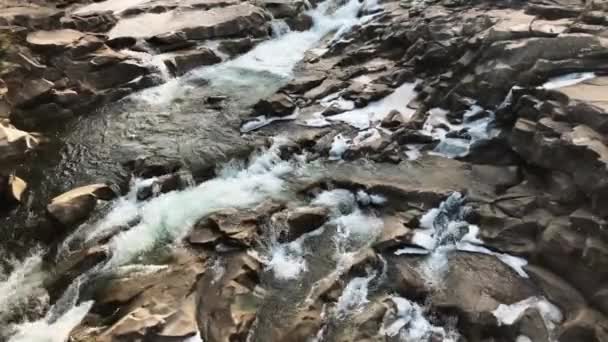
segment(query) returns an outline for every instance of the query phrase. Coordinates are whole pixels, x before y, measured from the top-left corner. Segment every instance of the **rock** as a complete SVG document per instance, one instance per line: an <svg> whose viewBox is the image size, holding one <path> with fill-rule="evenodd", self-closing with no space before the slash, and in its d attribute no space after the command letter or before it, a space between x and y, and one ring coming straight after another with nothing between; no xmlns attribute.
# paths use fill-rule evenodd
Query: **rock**
<svg viewBox="0 0 608 342"><path fill-rule="evenodd" d="M506 167L487 165L473 165L472 167L473 175L475 176L483 182L494 186L497 192L501 192L517 184L521 181L518 166L504 166Z"/></svg>
<svg viewBox="0 0 608 342"><path fill-rule="evenodd" d="M560 328L557 337L559 342L581 341L600 342L608 339L608 321L606 317L594 310L586 308L580 310L571 318L564 322Z"/></svg>
<svg viewBox="0 0 608 342"><path fill-rule="evenodd" d="M260 8L247 3L234 5L207 10L201 9L185 11L178 9L161 13L147 13L126 18L122 18L109 33L110 38L124 37L147 38L180 31L184 33L188 40L200 40L251 35L258 36L267 34L265 27L269 16Z"/></svg>
<svg viewBox="0 0 608 342"><path fill-rule="evenodd" d="M318 86L326 79L326 75L322 73L311 73L296 78L292 80L286 85L281 89L282 92L292 94L302 94Z"/></svg>
<svg viewBox="0 0 608 342"><path fill-rule="evenodd" d="M406 213L396 213L398 214L385 217L383 217L383 227L381 236L375 241L373 247L381 252L401 246L405 243L410 243L413 233L411 229L407 226L408 222Z"/></svg>
<svg viewBox="0 0 608 342"><path fill-rule="evenodd" d="M292 99L288 95L281 93L276 93L269 98L261 100L254 105L254 110L257 115L276 116L282 117L287 116L292 114L296 107L296 106Z"/></svg>
<svg viewBox="0 0 608 342"><path fill-rule="evenodd" d="M115 195L114 191L105 184L95 184L76 188L52 199L50 204L46 205L49 215L65 226L70 226L86 219L95 208L97 200L111 200Z"/></svg>
<svg viewBox="0 0 608 342"><path fill-rule="evenodd" d="M405 120L400 112L396 110L393 110L382 120L381 125L382 127L390 129L394 129L405 124Z"/></svg>
<svg viewBox="0 0 608 342"><path fill-rule="evenodd" d="M414 256L389 256L388 263L390 268L388 273L391 286L399 293L406 296L417 298L426 297L433 309L442 311L446 310L458 316L460 324L465 324L470 327L475 326L484 329L497 327L497 322L492 312L501 304L509 305L526 299L537 294L532 284L522 278L509 267L491 255L454 251L445 256L449 261L445 268L434 268L425 273L424 257ZM434 285L437 279L442 279L440 284ZM464 333L471 332L476 329L470 328Z"/></svg>
<svg viewBox="0 0 608 342"><path fill-rule="evenodd" d="M175 76L181 76L196 68L202 66L215 64L221 62L221 58L216 55L211 49L205 48L198 49L179 54L171 59L164 61Z"/></svg>
<svg viewBox="0 0 608 342"><path fill-rule="evenodd" d="M604 201L604 196L608 196L608 174L607 170L608 156L608 148L604 143L604 138L586 125L579 125L572 127L564 123L557 125L555 121L544 117L537 123L524 119L519 119L512 130L511 140L514 150L530 162L548 169L562 171L573 177L574 183L592 199L593 209L602 216L608 215L604 207L598 204Z"/></svg>
<svg viewBox="0 0 608 342"><path fill-rule="evenodd" d="M191 173L184 171L174 173L160 176L149 186L138 188L137 197L139 201L147 200L151 197L168 192L185 189L194 183Z"/></svg>
<svg viewBox="0 0 608 342"><path fill-rule="evenodd" d="M2 197L9 203L20 203L27 188L27 184L24 180L14 175L12 175L6 178L6 183L0 186Z"/></svg>
<svg viewBox="0 0 608 342"><path fill-rule="evenodd" d="M63 30L43 31L38 31L27 34L26 42L34 49L42 50L43 49L47 49L55 52L67 49L68 46L76 42L86 35L85 33L70 29L61 29Z"/></svg>
<svg viewBox="0 0 608 342"><path fill-rule="evenodd" d="M220 51L232 56L243 54L251 50L259 41L248 37L244 38L228 40L224 40L220 41L218 48Z"/></svg>
<svg viewBox="0 0 608 342"><path fill-rule="evenodd" d="M0 121L0 159L2 163L6 163L10 160L16 160L23 159L28 152L36 148L40 142L39 138L29 133L22 131L3 121Z"/></svg>
<svg viewBox="0 0 608 342"><path fill-rule="evenodd" d="M539 286L548 300L558 306L562 312L568 315L581 309L586 307L586 301L579 291L566 282L566 281L555 274L545 269L535 265L527 265L524 269L534 283Z"/></svg>
<svg viewBox="0 0 608 342"><path fill-rule="evenodd" d="M62 17L60 21L62 27L65 28L72 29L84 32L90 32L103 33L108 31L115 25L118 20L111 11L104 12L100 12L82 15L72 15L68 17L66 16Z"/></svg>
<svg viewBox="0 0 608 342"><path fill-rule="evenodd" d="M228 254L216 267L209 268L198 282L197 287L198 299L196 307L196 318L202 339L206 341L230 341L239 336L245 336L254 320L260 300L253 291L258 283L257 273L261 270L261 265L246 253L242 252Z"/></svg>
<svg viewBox="0 0 608 342"><path fill-rule="evenodd" d="M86 74L74 75L74 79L82 79L84 84L85 84L93 89L107 89L119 87L126 84L135 79L148 73L148 69L138 64L127 60L119 63L113 64L96 71L88 71Z"/></svg>
<svg viewBox="0 0 608 342"><path fill-rule="evenodd" d="M477 181L472 175L469 165L454 160L440 157L424 156L415 161L404 161L398 164L379 163L375 165L369 165L360 159L346 164L327 165L324 177L343 187L357 189L365 188L366 192L384 196L391 207L405 211L412 207L425 208L433 208L454 191L462 192L466 189L470 196L487 196L494 191L492 187ZM449 176L445 173L449 169Z"/></svg>
<svg viewBox="0 0 608 342"><path fill-rule="evenodd" d="M582 233L569 225L568 220L564 219L555 220L545 229L540 239L538 253L544 265L571 283L589 299L598 289L602 288L607 275L604 271L604 266L608 261L608 245L594 236Z"/></svg>
<svg viewBox="0 0 608 342"><path fill-rule="evenodd" d="M431 294L431 301L435 307L447 309L451 308L457 310L467 323L482 325L486 324L495 325L491 312L497 308L499 304L512 304L536 295L535 291L532 285L522 278L513 270L493 256L471 253L455 252L448 256L450 262L443 282L444 286L436 293Z"/></svg>
<svg viewBox="0 0 608 342"><path fill-rule="evenodd" d="M286 22L292 31L304 31L308 30L312 28L314 24L314 22L313 18L309 15L305 13L301 13L295 17L286 19Z"/></svg>
<svg viewBox="0 0 608 342"><path fill-rule="evenodd" d="M289 228L288 241L292 241L304 234L315 230L322 226L328 218L329 210L324 207L300 207L288 212L287 221Z"/></svg>
<svg viewBox="0 0 608 342"><path fill-rule="evenodd" d="M7 94L7 99L12 106L17 107L21 107L34 106L46 102L46 100L50 98L51 90L54 86L54 83L42 78L43 79L20 80L21 81L13 80L9 80L9 91Z"/></svg>
<svg viewBox="0 0 608 342"><path fill-rule="evenodd" d="M256 0L257 4L270 12L274 18L280 19L281 18L291 18L296 16L306 9L307 5L307 2L303 0Z"/></svg>

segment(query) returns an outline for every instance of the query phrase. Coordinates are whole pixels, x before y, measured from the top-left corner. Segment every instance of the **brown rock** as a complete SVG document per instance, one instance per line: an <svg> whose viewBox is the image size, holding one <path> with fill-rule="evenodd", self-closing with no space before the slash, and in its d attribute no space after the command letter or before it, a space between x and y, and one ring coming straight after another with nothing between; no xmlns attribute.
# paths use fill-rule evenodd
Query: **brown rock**
<svg viewBox="0 0 608 342"><path fill-rule="evenodd" d="M288 212L287 221L289 228L288 240L292 241L304 234L316 230L324 224L329 214L329 209L322 207L300 207L294 210Z"/></svg>
<svg viewBox="0 0 608 342"><path fill-rule="evenodd" d="M181 53L181 52L171 59L165 61L165 62L174 75L180 76L185 74L194 69L202 66L215 64L221 62L221 58L214 53L211 49L204 48L194 50Z"/></svg>
<svg viewBox="0 0 608 342"><path fill-rule="evenodd" d="M254 110L257 115L276 116L282 117L287 116L292 114L296 107L296 106L292 99L288 95L281 93L276 93L269 98L261 100L254 105Z"/></svg>
<svg viewBox="0 0 608 342"><path fill-rule="evenodd" d="M87 218L95 208L97 200L110 200L116 195L111 188L104 184L95 184L74 189L52 199L50 204L46 205L49 215L64 225L67 226L77 223Z"/></svg>

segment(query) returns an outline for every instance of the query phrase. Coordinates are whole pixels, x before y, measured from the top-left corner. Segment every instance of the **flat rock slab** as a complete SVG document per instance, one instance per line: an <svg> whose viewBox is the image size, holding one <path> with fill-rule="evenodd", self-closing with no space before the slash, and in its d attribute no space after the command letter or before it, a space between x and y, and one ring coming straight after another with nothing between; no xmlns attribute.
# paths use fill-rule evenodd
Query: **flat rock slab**
<svg viewBox="0 0 608 342"><path fill-rule="evenodd" d="M180 8L209 8L239 4L239 0L109 0L101 2L94 3L78 8L73 14L87 14L97 12L111 11L115 14L122 14L127 15L133 11L148 12L148 10L162 7L171 9L179 7Z"/></svg>
<svg viewBox="0 0 608 342"><path fill-rule="evenodd" d="M238 35L239 33L257 29L267 21L267 15L259 8L248 3L208 10L179 11L175 10L162 13L148 13L120 20L116 26L109 33L110 38L127 37L146 38L177 31L184 31L189 39L207 39L217 37L225 37Z"/></svg>
<svg viewBox="0 0 608 342"><path fill-rule="evenodd" d="M38 31L28 34L26 41L31 45L35 47L45 48L60 47L69 45L77 41L86 35L79 31L68 29L61 29L63 30L42 31Z"/></svg>
<svg viewBox="0 0 608 342"><path fill-rule="evenodd" d="M391 203L400 203L404 205L410 202L433 206L437 204L451 193L456 191L465 192L472 198L485 198L493 194L492 186L484 183L475 176L470 165L456 160L435 156L427 156L414 161L405 161L399 164L371 163L359 160L341 164L334 164L327 166L327 177L340 185L363 185L369 193L379 194L388 197Z"/></svg>
<svg viewBox="0 0 608 342"><path fill-rule="evenodd" d="M570 86L558 89L558 91L568 96L572 100L576 100L586 102L602 109L608 112L608 76L603 76L592 79Z"/></svg>

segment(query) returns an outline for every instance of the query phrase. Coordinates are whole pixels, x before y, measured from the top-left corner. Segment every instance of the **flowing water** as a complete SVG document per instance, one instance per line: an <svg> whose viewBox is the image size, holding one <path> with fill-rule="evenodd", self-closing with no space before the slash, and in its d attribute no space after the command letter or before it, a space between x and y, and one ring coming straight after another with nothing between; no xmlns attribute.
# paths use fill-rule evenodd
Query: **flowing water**
<svg viewBox="0 0 608 342"><path fill-rule="evenodd" d="M334 42L356 24L370 20L371 16L357 17L363 6L377 11L378 3L349 0L331 12L332 1L326 1L308 12L315 22L309 31L291 33L280 20L273 22L273 37L242 56L216 65L197 69L182 77L168 80L164 85L143 91L104 109L98 115L77 119L56 136L66 144L53 149L30 170L39 197L98 180L121 182L128 178L121 163L144 156L176 161L203 168L250 154L250 142L240 134L261 127L273 121L263 116L241 127L241 121L250 105L275 92L292 77L295 65L322 41ZM31 255L13 263L0 276L0 325L6 319L3 314L37 301L46 313L42 319L10 326L11 342L63 342L95 304L80 297L81 291L101 277L122 272L153 272L164 266L148 264L179 243L200 218L226 208L249 209L269 199L290 201L296 198L295 188L299 179L316 177L316 166L306 162L305 154L285 161L279 157L283 138L277 137L272 147L255 153L245 162L230 162L215 172L216 177L181 191L173 191L145 201L138 200L137 191L155 179L139 179L131 182L127 194L114 201L101 219L83 224L62 243L57 253L58 257L102 241L111 258L79 277L50 308L44 286L51 277L42 260L43 251L32 249ZM279 227L268 226L265 246L248 251L265 266L260 280L267 294L259 309L248 341L268 342L276 327L286 326L298 309L315 301L326 280L343 278L382 233L383 223L376 211L387 204L387 199L376 194L334 188L320 193L307 204L328 208L331 218L321 227L290 242L279 242ZM414 254L423 256L422 269L428 283L439 284L448 262L447 251L458 250L495 255L524 278L526 260L489 250L477 236L479 228L466 222L467 209L463 195L454 192L440 207L427 212L414 232L413 245L396 250L396 255ZM404 106L414 95L414 83L401 86L386 98L359 109L336 94L323 100L321 105L342 105L346 111L327 120L319 116L302 123L314 126L332 125L337 120L362 131L352 140L340 135L335 138L330 151L330 159L339 159L348 147L376 138L381 131L379 123L391 110L399 109L406 120L413 112ZM440 326L430 319L426 308L405 298L391 294L392 309L384 317L381 334L402 341L457 341L459 334L452 327ZM324 313L327 323L318 333L317 340L335 333L334 328L365 311L386 276L382 258L366 275L351 276L333 308ZM438 130L439 125L455 130L466 128L474 141L493 135L492 117L467 120L460 127L451 127L439 109L428 118L424 131L442 141L435 152L453 157L467 152L469 144L459 148L446 139L447 132ZM511 325L527 307L535 307L541 312L548 327L562 319L558 310L543 298L531 298L523 302L499 307L493 312L501 324ZM204 98L211 95L227 96L223 110L204 109ZM123 2L107 1L87 8L103 7L118 12L124 10ZM573 83L592 76L579 76L552 81L547 87ZM476 117L481 109L473 106L465 117ZM219 261L213 268L221 276L222 265ZM202 341L198 334L186 341ZM297 119L297 111L286 119Z"/></svg>

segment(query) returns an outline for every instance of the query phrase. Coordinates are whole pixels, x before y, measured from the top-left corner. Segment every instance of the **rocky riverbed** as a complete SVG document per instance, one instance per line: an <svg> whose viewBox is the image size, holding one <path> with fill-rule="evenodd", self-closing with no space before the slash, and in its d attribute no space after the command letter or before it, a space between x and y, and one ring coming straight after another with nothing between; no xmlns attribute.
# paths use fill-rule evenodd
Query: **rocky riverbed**
<svg viewBox="0 0 608 342"><path fill-rule="evenodd" d="M399 1L349 0L187 0L23 1L1 0L0 11L0 342L122 341L195 342L232 341L444 341L565 342L608 341L608 4L601 0L403 0Z"/></svg>

